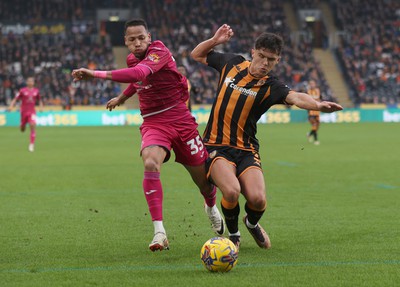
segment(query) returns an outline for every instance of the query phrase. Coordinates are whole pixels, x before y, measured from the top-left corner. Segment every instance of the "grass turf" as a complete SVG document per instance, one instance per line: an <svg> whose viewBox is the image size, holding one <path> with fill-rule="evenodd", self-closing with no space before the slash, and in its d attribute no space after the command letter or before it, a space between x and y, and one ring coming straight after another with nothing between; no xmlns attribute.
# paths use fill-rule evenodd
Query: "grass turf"
<svg viewBox="0 0 400 287"><path fill-rule="evenodd" d="M261 143L261 156L267 184L268 208L261 222L270 234L273 248L267 251L259 249L241 223L242 242L238 265L228 274L211 274L201 266L199 255L201 245L213 235L202 206L202 199L184 168L172 160L163 166L162 177L164 188L164 214L171 250L152 254L148 249L153 229L141 187L143 169L139 155L140 141L138 129L134 127L122 127L38 128L36 149L34 153L27 152L29 133L21 134L16 127L0 129L0 286L204 286L212 284L224 286L395 286L400 280L400 215L398 205L400 198L399 156L395 153L400 143L399 124L364 123L360 124L324 124L320 131L321 146L314 146L306 141L307 124L272 125L259 125L258 137Z"/></svg>

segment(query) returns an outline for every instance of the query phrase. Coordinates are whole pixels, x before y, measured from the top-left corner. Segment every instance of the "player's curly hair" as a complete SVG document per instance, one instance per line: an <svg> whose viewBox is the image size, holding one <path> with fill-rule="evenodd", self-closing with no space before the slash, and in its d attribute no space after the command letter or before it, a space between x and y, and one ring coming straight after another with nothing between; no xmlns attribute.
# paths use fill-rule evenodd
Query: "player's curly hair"
<svg viewBox="0 0 400 287"><path fill-rule="evenodd" d="M279 55L281 54L283 48L284 42L281 36L278 35L273 33L265 32L264 32L256 39L255 44L255 49L265 49L273 52Z"/></svg>

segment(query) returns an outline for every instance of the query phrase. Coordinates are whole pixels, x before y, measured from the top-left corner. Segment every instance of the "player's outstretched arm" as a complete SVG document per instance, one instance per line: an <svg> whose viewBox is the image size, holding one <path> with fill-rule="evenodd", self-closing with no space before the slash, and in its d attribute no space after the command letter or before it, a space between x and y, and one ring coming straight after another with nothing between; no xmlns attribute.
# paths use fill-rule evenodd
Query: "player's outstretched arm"
<svg viewBox="0 0 400 287"><path fill-rule="evenodd" d="M327 101L323 101L318 103L319 105L319 111L326 113L331 113L337 111L343 110L343 107L340 105L336 103Z"/></svg>
<svg viewBox="0 0 400 287"><path fill-rule="evenodd" d="M14 107L16 103L17 99L17 97L15 97L11 102L8 108L7 107L7 111L12 111L12 110Z"/></svg>
<svg viewBox="0 0 400 287"><path fill-rule="evenodd" d="M290 92L286 98L286 103L291 104L303 109L310 110L314 110L323 112L327 113L331 113L337 111L343 110L343 107L337 103L325 101L319 102L315 100L309 95L305 93L296 92L292 91L293 92Z"/></svg>
<svg viewBox="0 0 400 287"><path fill-rule="evenodd" d="M111 71L98 71L92 70L85 68L81 68L77 69L74 69L71 74L73 78L73 81L88 80L94 78L99 78L110 79L111 81Z"/></svg>
<svg viewBox="0 0 400 287"><path fill-rule="evenodd" d="M108 71L91 70L84 68L77 69L73 70L71 74L73 78L73 81L88 80L94 78L104 79L111 80L115 82L126 83L132 83L145 80L144 79L148 76L153 72L147 66L143 65L138 65L134 67Z"/></svg>
<svg viewBox="0 0 400 287"><path fill-rule="evenodd" d="M209 39L202 42L195 47L191 53L191 57L196 61L205 64L207 64L206 59L207 59L207 55L215 46L228 42L234 34L234 33L230 26L226 24L224 24L217 30L213 37Z"/></svg>

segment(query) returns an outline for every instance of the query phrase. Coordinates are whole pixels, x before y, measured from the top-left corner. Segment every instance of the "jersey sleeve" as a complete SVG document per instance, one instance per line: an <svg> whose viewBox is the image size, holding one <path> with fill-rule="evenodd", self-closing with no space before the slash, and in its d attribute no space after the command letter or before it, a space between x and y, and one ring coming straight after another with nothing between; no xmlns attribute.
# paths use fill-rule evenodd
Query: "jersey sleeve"
<svg viewBox="0 0 400 287"><path fill-rule="evenodd" d="M21 98L22 93L21 88L16 95L15 98L18 102Z"/></svg>
<svg viewBox="0 0 400 287"><path fill-rule="evenodd" d="M271 95L273 95L276 99L276 104L283 104L288 105L288 103L286 103L286 98L289 93L291 90L287 85L278 80L275 80L271 86Z"/></svg>
<svg viewBox="0 0 400 287"><path fill-rule="evenodd" d="M133 96L136 92L136 88L135 88L133 83L131 83L123 92L124 95L128 97L129 97Z"/></svg>
<svg viewBox="0 0 400 287"><path fill-rule="evenodd" d="M215 69L220 72L221 72L223 68L226 64L228 61L237 56L237 55L229 53L223 53L212 51L208 53L207 58L207 65Z"/></svg>
<svg viewBox="0 0 400 287"><path fill-rule="evenodd" d="M163 45L150 45L149 48L147 55L143 60L138 63L138 66L144 66L150 69L151 73L153 74L158 71L162 69L169 61L174 61L172 55L168 49Z"/></svg>

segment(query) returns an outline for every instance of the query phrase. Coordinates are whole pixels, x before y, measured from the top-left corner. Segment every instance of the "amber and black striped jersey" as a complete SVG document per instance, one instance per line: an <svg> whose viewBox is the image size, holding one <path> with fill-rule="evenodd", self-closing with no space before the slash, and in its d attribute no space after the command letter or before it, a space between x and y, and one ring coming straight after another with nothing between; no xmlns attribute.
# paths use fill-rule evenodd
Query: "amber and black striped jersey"
<svg viewBox="0 0 400 287"><path fill-rule="evenodd" d="M314 88L312 89L308 89L307 93L315 100L319 102L321 101L321 99L320 90L318 88ZM309 110L308 113L309 116L318 116L320 115L320 111Z"/></svg>
<svg viewBox="0 0 400 287"><path fill-rule="evenodd" d="M259 151L259 143L256 137L257 127L256 125L261 116L273 105L278 104L285 104L285 100L290 90L288 86L279 81L276 77L269 75L261 79L257 79L250 75L249 68L251 62L246 60L240 55L220 53L212 51L207 55L207 64L220 72L220 76L217 93L205 131L203 140L206 145L227 146L231 146L239 149Z"/></svg>

